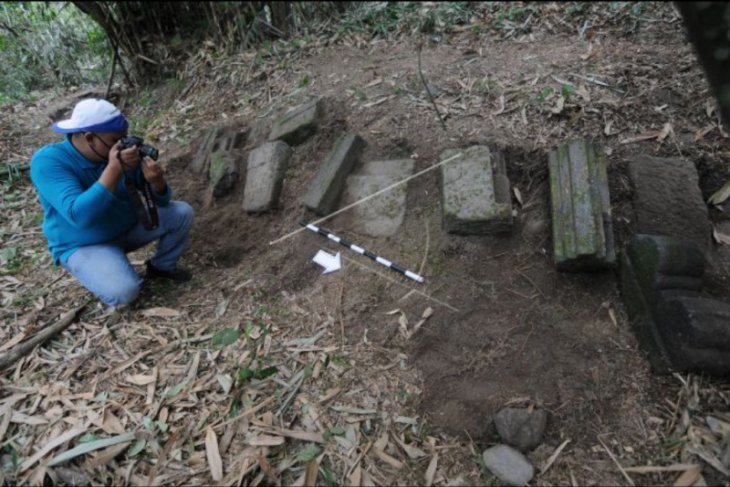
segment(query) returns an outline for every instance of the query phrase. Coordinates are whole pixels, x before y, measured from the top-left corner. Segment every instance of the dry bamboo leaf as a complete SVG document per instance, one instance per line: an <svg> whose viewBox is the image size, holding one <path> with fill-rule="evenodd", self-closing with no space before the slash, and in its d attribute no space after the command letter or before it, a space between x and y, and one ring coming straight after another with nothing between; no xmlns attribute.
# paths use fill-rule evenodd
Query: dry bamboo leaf
<svg viewBox="0 0 730 487"><path fill-rule="evenodd" d="M49 421L47 419L40 416L29 416L25 414L15 411L12 412L11 421L13 423L19 424L36 425L41 425L48 424Z"/></svg>
<svg viewBox="0 0 730 487"><path fill-rule="evenodd" d="M518 186L513 186L513 190L515 197L517 200L520 206L523 206L523 199L520 190L516 187Z"/></svg>
<svg viewBox="0 0 730 487"><path fill-rule="evenodd" d="M248 444L252 446L277 446L281 445L285 443L285 438L281 436L260 435L253 438L248 441Z"/></svg>
<svg viewBox="0 0 730 487"><path fill-rule="evenodd" d="M101 452L93 459L88 462L88 467L92 470L101 466L105 465L124 451L130 446L131 442L127 442L112 446Z"/></svg>
<svg viewBox="0 0 730 487"><path fill-rule="evenodd" d="M308 487L310 486L315 487L318 475L318 469L319 465L317 459L315 458L308 462L306 469L304 485Z"/></svg>
<svg viewBox="0 0 730 487"><path fill-rule="evenodd" d="M109 447L120 443L131 442L135 437L134 433L126 433L114 437L81 444L70 450L58 455L48 462L47 466L51 467L57 465L81 455L100 449Z"/></svg>
<svg viewBox="0 0 730 487"><path fill-rule="evenodd" d="M368 470L363 470L362 473L362 477L361 484L359 484L363 487L376 487L376 485L367 471Z"/></svg>
<svg viewBox="0 0 730 487"><path fill-rule="evenodd" d="M274 483L278 485L278 481L275 470L266 459L262 453L256 456L256 460L259 466L269 480ZM265 449L267 451L269 450Z"/></svg>
<svg viewBox="0 0 730 487"><path fill-rule="evenodd" d="M717 205L721 204L730 197L730 181L728 181L723 187L712 195L710 197L708 200L708 203Z"/></svg>
<svg viewBox="0 0 730 487"><path fill-rule="evenodd" d="M123 434L125 431L125 429L118 418L113 414L109 408L106 408L103 414L103 419L101 427L106 433L113 434Z"/></svg>
<svg viewBox="0 0 730 487"><path fill-rule="evenodd" d="M381 460L386 463L397 469L401 469L405 466L403 463L389 455L383 451L379 449L375 449L376 456Z"/></svg>
<svg viewBox="0 0 730 487"><path fill-rule="evenodd" d="M348 485L355 487L360 487L362 478L362 470L359 463L348 477Z"/></svg>
<svg viewBox="0 0 730 487"><path fill-rule="evenodd" d="M182 313L179 311L171 308L161 307L155 307L144 310L141 312L142 316L147 317L179 317Z"/></svg>
<svg viewBox="0 0 730 487"><path fill-rule="evenodd" d="M687 470L679 476L672 486L676 487L691 487L700 479L701 475L701 471L699 466L695 467L695 468Z"/></svg>
<svg viewBox="0 0 730 487"><path fill-rule="evenodd" d="M608 310L609 316L614 326L618 326L618 325L614 309L612 308L614 307L609 306Z"/></svg>
<svg viewBox="0 0 730 487"><path fill-rule="evenodd" d="M379 438L373 445L373 448L380 450L385 450L389 442L387 432L384 432Z"/></svg>
<svg viewBox="0 0 730 487"><path fill-rule="evenodd" d="M223 472L222 461L219 453L217 437L212 427L208 426L206 432L206 438L205 442L207 459L209 468L214 481L220 481L223 477Z"/></svg>
<svg viewBox="0 0 730 487"><path fill-rule="evenodd" d="M11 348L18 343L20 343L27 335L26 331L23 331L8 341L0 347L0 352L3 352Z"/></svg>
<svg viewBox="0 0 730 487"><path fill-rule="evenodd" d="M50 441L42 448L20 466L19 472L23 472L29 468L49 452L86 431L86 428L76 427L55 438Z"/></svg>
<svg viewBox="0 0 730 487"><path fill-rule="evenodd" d="M730 245L730 235L728 235L719 231L718 231L717 227L713 227L713 237L717 243L725 244L726 245Z"/></svg>
<svg viewBox="0 0 730 487"><path fill-rule="evenodd" d="M138 375L128 376L124 379L128 382L136 385L143 386L153 383L156 379L154 375L148 375L136 374Z"/></svg>
<svg viewBox="0 0 730 487"><path fill-rule="evenodd" d="M418 448L407 444L401 439L397 436L393 434L393 438L395 441L405 452L411 459L417 459L428 455L425 452Z"/></svg>
<svg viewBox="0 0 730 487"><path fill-rule="evenodd" d="M430 461L425 474L425 486L430 487L433 483L435 475L437 468L439 456L437 452L433 456Z"/></svg>
<svg viewBox="0 0 730 487"><path fill-rule="evenodd" d="M547 471L552 465L563 450L571 440L567 439L561 444L549 458L544 466L541 470L541 475L547 472Z"/></svg>
<svg viewBox="0 0 730 487"><path fill-rule="evenodd" d="M667 466L649 466L627 467L625 469L626 472L633 473L644 474L651 473L655 473L685 471L700 467L696 464L674 464Z"/></svg>

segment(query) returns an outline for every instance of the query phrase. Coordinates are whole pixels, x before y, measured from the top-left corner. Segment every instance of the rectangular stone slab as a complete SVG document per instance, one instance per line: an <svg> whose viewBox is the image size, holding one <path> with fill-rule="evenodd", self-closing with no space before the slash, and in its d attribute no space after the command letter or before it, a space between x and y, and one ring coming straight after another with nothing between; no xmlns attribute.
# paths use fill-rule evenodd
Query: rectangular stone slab
<svg viewBox="0 0 730 487"><path fill-rule="evenodd" d="M396 234L404 219L406 206L407 183L395 187L352 208L351 215L347 216L348 226L358 232L371 236L391 236ZM353 203L369 196L395 183L398 179L385 175L374 176L357 174L348 176L344 199L345 204Z"/></svg>
<svg viewBox="0 0 730 487"><path fill-rule="evenodd" d="M633 190L634 228L637 233L669 236L695 242L704 253L711 247L711 227L708 216L708 210L699 187L699 177L694 163L685 159L671 158L659 158L644 155L636 157L629 161L628 170Z"/></svg>
<svg viewBox="0 0 730 487"><path fill-rule="evenodd" d="M555 266L562 271L590 271L613 267L616 259L614 246L605 158L590 141L581 138L559 146L549 154L549 165Z"/></svg>
<svg viewBox="0 0 730 487"><path fill-rule="evenodd" d="M468 235L504 233L510 231L513 225L511 198L509 194L509 182L505 173L504 159L497 153L493 154L487 146L474 146L461 150L446 150L441 155L441 162L461 152L463 156L441 166L443 186L443 225L445 230L450 233Z"/></svg>
<svg viewBox="0 0 730 487"><path fill-rule="evenodd" d="M363 164L363 166L359 172L360 175L383 176L390 176L393 180L391 184L394 183L411 175L415 165L413 159L399 159L393 160L369 161Z"/></svg>
<svg viewBox="0 0 730 487"><path fill-rule="evenodd" d="M365 141L356 134L347 134L339 139L318 171L311 183L308 191L304 198L303 203L307 208L320 215L325 215L333 212L345 185L346 179L351 172L355 164L366 145Z"/></svg>
<svg viewBox="0 0 730 487"><path fill-rule="evenodd" d="M269 141L281 140L292 146L299 145L316 132L319 120L322 110L322 104L320 99L300 106L290 111L274 123L269 136Z"/></svg>
<svg viewBox="0 0 730 487"><path fill-rule="evenodd" d="M282 189L284 176L287 169L291 154L291 149L285 142L278 141L274 142L267 142L249 153L243 207L246 212L261 212L269 210L277 206L279 197Z"/></svg>

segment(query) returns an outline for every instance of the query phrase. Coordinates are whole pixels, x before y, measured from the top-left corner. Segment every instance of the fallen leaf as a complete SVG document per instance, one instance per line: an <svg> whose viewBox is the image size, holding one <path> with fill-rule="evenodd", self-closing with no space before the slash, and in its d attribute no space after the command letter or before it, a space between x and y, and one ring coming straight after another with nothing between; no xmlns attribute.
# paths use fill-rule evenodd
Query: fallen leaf
<svg viewBox="0 0 730 487"><path fill-rule="evenodd" d="M541 470L541 474L544 474L550 468L562 451L567 445L571 440L567 439L553 452Z"/></svg>
<svg viewBox="0 0 730 487"><path fill-rule="evenodd" d="M437 468L439 456L437 452L431 459L427 468L425 475L425 487L429 487L433 484L434 478Z"/></svg>
<svg viewBox="0 0 730 487"><path fill-rule="evenodd" d="M727 245L730 245L730 235L728 235L719 231L718 230L716 226L714 229L713 227L713 236L716 241L716 242Z"/></svg>
<svg viewBox="0 0 730 487"><path fill-rule="evenodd" d="M206 438L205 442L207 458L212 477L214 481L219 481L223 479L222 461L219 452L217 437L211 426L208 426L206 432Z"/></svg>
<svg viewBox="0 0 730 487"><path fill-rule="evenodd" d="M607 121L604 127L604 135L609 136L611 135L611 128L614 122L614 120L610 120L608 121Z"/></svg>
<svg viewBox="0 0 730 487"><path fill-rule="evenodd" d="M126 381L136 385L144 386L154 382L156 380L155 376L146 375L138 374L139 375L127 376Z"/></svg>
<svg viewBox="0 0 730 487"><path fill-rule="evenodd" d="M559 96L554 107L551 109L551 113L556 114L556 115L562 113L564 109L565 102L565 98L561 95L562 96Z"/></svg>
<svg viewBox="0 0 730 487"><path fill-rule="evenodd" d="M252 446L277 446L281 445L285 443L285 438L280 436L260 435L255 437L248 441L248 444Z"/></svg>
<svg viewBox="0 0 730 487"><path fill-rule="evenodd" d="M730 181L728 181L723 187L712 195L710 197L707 203L717 205L721 204L730 197Z"/></svg>
<svg viewBox="0 0 730 487"><path fill-rule="evenodd" d="M647 466L627 467L623 469L629 473L636 473L640 474L657 473L668 472L685 471L699 467L695 464L674 464L667 466Z"/></svg>
<svg viewBox="0 0 730 487"><path fill-rule="evenodd" d="M146 317L179 317L181 314L181 312L174 309L162 307L154 307L142 311L142 315Z"/></svg>
<svg viewBox="0 0 730 487"><path fill-rule="evenodd" d="M515 186L514 185L513 190L514 194L520 206L523 206L523 199L520 190Z"/></svg>
<svg viewBox="0 0 730 487"><path fill-rule="evenodd" d="M699 466L697 467L687 470L679 476L672 486L676 487L691 487L700 479L701 473Z"/></svg>
<svg viewBox="0 0 730 487"><path fill-rule="evenodd" d="M418 448L407 444L394 434L393 437L395 441L405 452L411 459L417 459L428 455L425 452Z"/></svg>
<svg viewBox="0 0 730 487"><path fill-rule="evenodd" d="M696 131L694 137L694 141L697 142L702 139L709 133L717 127L714 125L709 125Z"/></svg>
<svg viewBox="0 0 730 487"><path fill-rule="evenodd" d="M608 310L609 316L614 326L618 326L618 325L614 309L612 308L614 307L609 306Z"/></svg>
<svg viewBox="0 0 730 487"><path fill-rule="evenodd" d="M319 465L316 459L313 459L308 462L306 469L306 472L304 486L316 486L316 483L318 475L318 469Z"/></svg>
<svg viewBox="0 0 730 487"><path fill-rule="evenodd" d="M662 141L671 133L673 133L673 128L671 124L667 122L668 123L665 123L657 138L658 141Z"/></svg>

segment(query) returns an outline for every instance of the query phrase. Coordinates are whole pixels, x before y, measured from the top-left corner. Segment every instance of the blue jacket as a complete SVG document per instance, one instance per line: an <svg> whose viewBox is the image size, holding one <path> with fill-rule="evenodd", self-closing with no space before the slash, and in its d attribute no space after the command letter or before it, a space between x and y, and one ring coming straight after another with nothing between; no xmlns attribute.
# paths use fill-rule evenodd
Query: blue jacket
<svg viewBox="0 0 730 487"><path fill-rule="evenodd" d="M73 145L68 135L64 141L47 145L38 150L31 159L30 174L44 212L43 230L55 263L66 262L71 254L80 247L112 241L132 229L138 222L136 211L124 185L124 177L134 177L136 186L140 188L143 182L142 170L139 166L120 179L114 192L110 192L98 181L106 165L88 160ZM166 206L171 198L171 190L168 184L164 194L151 193L157 206Z"/></svg>

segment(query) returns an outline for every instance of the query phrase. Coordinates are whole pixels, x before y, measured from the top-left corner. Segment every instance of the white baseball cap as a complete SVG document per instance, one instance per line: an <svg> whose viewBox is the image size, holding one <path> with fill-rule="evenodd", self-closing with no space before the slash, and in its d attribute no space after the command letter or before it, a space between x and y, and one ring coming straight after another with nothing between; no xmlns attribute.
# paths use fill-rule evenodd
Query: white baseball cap
<svg viewBox="0 0 730 487"><path fill-rule="evenodd" d="M52 129L58 133L70 133L91 131L98 132L123 132L127 130L128 126L127 120L118 108L108 101L101 99L90 98L78 102L74 108L70 119L60 121L56 123L52 124Z"/></svg>

